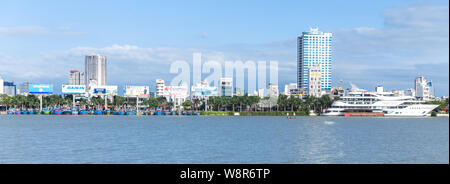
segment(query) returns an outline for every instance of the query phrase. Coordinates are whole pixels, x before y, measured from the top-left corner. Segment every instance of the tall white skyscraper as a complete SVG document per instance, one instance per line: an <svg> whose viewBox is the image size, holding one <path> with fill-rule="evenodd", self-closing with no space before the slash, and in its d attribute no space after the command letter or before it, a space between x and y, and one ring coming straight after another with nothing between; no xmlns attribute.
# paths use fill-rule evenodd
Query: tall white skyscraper
<svg viewBox="0 0 450 184"><path fill-rule="evenodd" d="M303 32L301 36L299 36L297 42L298 46L297 71L297 83L299 88L303 88L308 90L309 86L309 68L318 65L321 69L321 90L325 91L327 90L331 90L331 85L332 77L331 79L332 59L332 33L325 33L319 32L318 28L314 29L310 29L310 32Z"/></svg>
<svg viewBox="0 0 450 184"><path fill-rule="evenodd" d="M86 56L85 61L85 84L88 86L95 86L106 85L107 83L107 73L106 66L107 59L106 61L106 56L102 56L97 54L92 55Z"/></svg>

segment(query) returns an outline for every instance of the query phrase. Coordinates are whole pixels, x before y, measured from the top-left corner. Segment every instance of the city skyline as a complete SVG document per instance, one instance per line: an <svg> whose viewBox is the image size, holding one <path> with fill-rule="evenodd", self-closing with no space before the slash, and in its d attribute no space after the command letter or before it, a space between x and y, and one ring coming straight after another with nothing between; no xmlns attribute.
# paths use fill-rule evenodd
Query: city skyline
<svg viewBox="0 0 450 184"><path fill-rule="evenodd" d="M414 87L413 79L420 75L432 80L436 90L436 96L448 96L448 2L442 1L423 2L425 1L365 2L344 3L352 8L359 17L352 17L352 13L344 14L345 9L331 9L338 2L300 3L304 6L323 7L331 11L323 16L314 16L303 19L313 9L302 12L280 13L291 6L299 6L297 2L289 2L283 5L276 6L272 4L258 5L257 9L248 13L243 10L254 4L238 2L225 4L225 8L234 4L238 5L235 15L226 18L215 15L208 18L202 18L214 9L221 13L227 12L213 7L206 2L195 2L187 7L193 9L183 11L196 11L198 14L189 14L182 25L175 25L175 18L163 12L146 13L140 8L134 13L129 12L122 18L116 19L121 27L115 27L109 18L101 15L102 11L112 11L124 4L111 3L106 10L102 10L91 17L84 15L65 22L50 12L28 10L33 7L41 7L50 4L45 2L21 2L14 1L4 3L7 10L0 14L7 19L0 25L0 39L4 43L0 47L0 76L6 81L14 81L16 85L23 82L40 83L53 83L57 92L61 84L67 83L68 71L74 69L83 69L83 56L95 53L108 57L108 84L120 85L129 84L143 85L151 83L158 77L169 81L174 75L170 74L167 65L177 60L192 62L192 52L201 51L205 57L204 61L215 60L222 62L229 60L278 60L280 64L279 89L290 83L296 82L296 38L311 27L319 27L321 31L333 33L333 76L332 86L337 86L342 79L347 87L350 81L365 89L371 89L380 83L388 89L405 89ZM273 17L268 16L265 23L260 21L259 15L271 6L274 11ZM170 10L172 4L140 3L150 8L161 7L161 10ZM56 2L55 6L68 10L68 3ZM145 23L144 18L154 18L159 17L157 22ZM225 25L209 24L215 18ZM80 12L69 11L63 16L70 16ZM235 19L248 14L246 21ZM85 3L81 2L73 6L80 6ZM252 23L245 27L245 21ZM201 26L195 22L205 22ZM188 30L185 34L178 30ZM32 16L40 17L41 22ZM101 27L96 29L94 22ZM331 19L330 15L339 15ZM205 24L212 25L209 29ZM271 28L265 27L267 23ZM297 22L291 21L298 18Z"/></svg>

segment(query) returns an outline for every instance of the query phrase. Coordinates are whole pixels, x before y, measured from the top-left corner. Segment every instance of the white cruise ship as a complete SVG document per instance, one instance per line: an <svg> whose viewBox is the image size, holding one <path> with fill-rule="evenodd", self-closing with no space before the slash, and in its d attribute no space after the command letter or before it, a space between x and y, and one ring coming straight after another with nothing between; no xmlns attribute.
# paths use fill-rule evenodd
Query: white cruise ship
<svg viewBox="0 0 450 184"><path fill-rule="evenodd" d="M389 92L367 92L363 90L359 89L353 89L349 92L347 96L340 97L340 99L336 101L332 104L330 108L326 109L322 115L329 116L343 116L349 114L365 114L363 113L372 114L380 114L384 116L428 116L432 110L439 106L438 105L432 104L424 104L424 101L417 100L412 96L393 96L393 93Z"/></svg>

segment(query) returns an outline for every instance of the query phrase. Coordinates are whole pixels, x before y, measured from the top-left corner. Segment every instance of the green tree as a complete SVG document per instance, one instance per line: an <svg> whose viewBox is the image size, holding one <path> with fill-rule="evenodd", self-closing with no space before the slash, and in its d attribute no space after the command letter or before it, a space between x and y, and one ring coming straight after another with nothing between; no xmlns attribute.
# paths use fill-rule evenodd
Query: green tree
<svg viewBox="0 0 450 184"><path fill-rule="evenodd" d="M184 108L184 109L188 110L192 110L192 102L190 100L186 100L186 101L182 103L182 105Z"/></svg>

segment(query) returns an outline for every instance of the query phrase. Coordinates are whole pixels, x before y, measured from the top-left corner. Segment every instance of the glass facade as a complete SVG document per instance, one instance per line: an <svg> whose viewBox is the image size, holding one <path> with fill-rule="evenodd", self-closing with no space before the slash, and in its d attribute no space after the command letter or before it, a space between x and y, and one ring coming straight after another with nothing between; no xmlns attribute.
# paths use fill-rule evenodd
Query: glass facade
<svg viewBox="0 0 450 184"><path fill-rule="evenodd" d="M320 66L321 70L321 90L331 90L331 84L332 80L331 76L332 62L332 33L323 33L318 31L318 29L311 29L310 32L305 32L300 36L298 38L298 55L297 62L298 68L297 79L297 83L300 88L305 88L307 91L309 87L309 68L313 66Z"/></svg>

